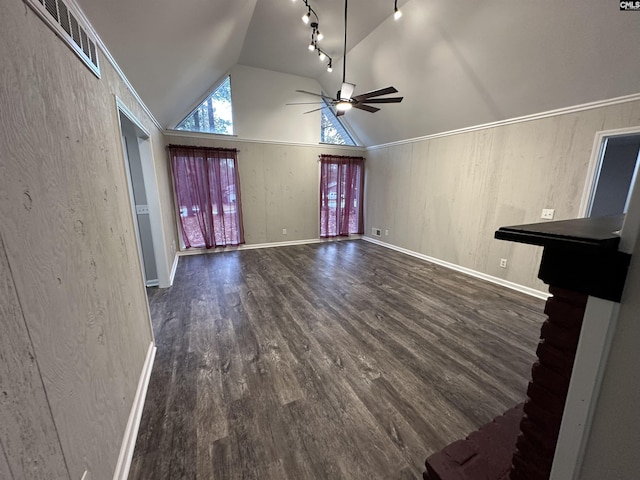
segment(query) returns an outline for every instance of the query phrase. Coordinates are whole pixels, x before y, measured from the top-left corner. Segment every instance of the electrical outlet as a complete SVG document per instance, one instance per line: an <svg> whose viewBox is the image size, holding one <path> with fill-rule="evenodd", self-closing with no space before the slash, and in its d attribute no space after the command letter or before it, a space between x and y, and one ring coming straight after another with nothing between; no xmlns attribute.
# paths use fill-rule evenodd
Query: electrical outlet
<svg viewBox="0 0 640 480"><path fill-rule="evenodd" d="M385 236L388 236L389 235L389 231L387 228L385 231Z"/></svg>
<svg viewBox="0 0 640 480"><path fill-rule="evenodd" d="M542 211L541 218L544 219L553 219L554 215L554 209L543 209Z"/></svg>
<svg viewBox="0 0 640 480"><path fill-rule="evenodd" d="M285 235L287 235L287 229L285 228L282 229L282 234Z"/></svg>
<svg viewBox="0 0 640 480"><path fill-rule="evenodd" d="M503 258L501 258L499 264L501 268L507 268L507 259Z"/></svg>

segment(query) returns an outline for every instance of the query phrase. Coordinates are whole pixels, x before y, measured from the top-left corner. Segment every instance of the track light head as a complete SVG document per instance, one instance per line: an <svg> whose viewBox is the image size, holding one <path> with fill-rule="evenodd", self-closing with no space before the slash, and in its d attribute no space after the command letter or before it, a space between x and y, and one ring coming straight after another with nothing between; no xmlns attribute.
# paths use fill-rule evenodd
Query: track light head
<svg viewBox="0 0 640 480"><path fill-rule="evenodd" d="M324 36L319 30L316 30L316 37L318 41L319 41L323 40Z"/></svg>
<svg viewBox="0 0 640 480"><path fill-rule="evenodd" d="M324 61L326 58L326 54L324 52L320 51L319 53L319 57L320 61Z"/></svg>
<svg viewBox="0 0 640 480"><path fill-rule="evenodd" d="M308 46L309 51L314 51L316 48L315 44L312 40L311 42Z"/></svg>
<svg viewBox="0 0 640 480"><path fill-rule="evenodd" d="M397 5L398 1L396 0L394 0L394 14L393 16L394 20L397 20L402 17L402 12L399 10Z"/></svg>
<svg viewBox="0 0 640 480"><path fill-rule="evenodd" d="M302 17L302 21L306 24L308 24L310 20L311 12L311 10L309 6L308 12L303 15Z"/></svg>

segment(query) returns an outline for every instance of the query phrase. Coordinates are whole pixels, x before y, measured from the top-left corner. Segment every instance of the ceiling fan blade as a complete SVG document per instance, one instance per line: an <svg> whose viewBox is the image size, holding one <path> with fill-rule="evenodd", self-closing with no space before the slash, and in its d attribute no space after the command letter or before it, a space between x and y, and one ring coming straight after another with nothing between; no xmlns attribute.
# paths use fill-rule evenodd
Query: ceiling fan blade
<svg viewBox="0 0 640 480"><path fill-rule="evenodd" d="M323 109L329 107L326 105L325 106L309 111L303 113L305 114L312 113Z"/></svg>
<svg viewBox="0 0 640 480"><path fill-rule="evenodd" d="M354 102L353 107L354 108L367 111L367 112L374 113L380 110L379 108L374 107L360 103L355 103Z"/></svg>
<svg viewBox="0 0 640 480"><path fill-rule="evenodd" d="M324 102L298 102L294 103L290 103L284 104L289 106L294 105L320 105L326 103Z"/></svg>
<svg viewBox="0 0 640 480"><path fill-rule="evenodd" d="M361 101L368 98L389 94L393 93L397 93L397 90L392 86L381 89L364 93L352 98L357 101Z"/></svg>
<svg viewBox="0 0 640 480"><path fill-rule="evenodd" d="M360 103L374 104L391 103L400 103L403 99L403 97L389 97L391 98L370 99L361 100Z"/></svg>
<svg viewBox="0 0 640 480"><path fill-rule="evenodd" d="M316 93L303 90L296 90L296 92L301 93L302 93L319 97L330 100L334 100L334 99L325 95L319 94Z"/></svg>
<svg viewBox="0 0 640 480"><path fill-rule="evenodd" d="M342 85L339 96L341 100L347 100L351 99L351 97L355 88L355 84L352 84L347 82L343 82Z"/></svg>

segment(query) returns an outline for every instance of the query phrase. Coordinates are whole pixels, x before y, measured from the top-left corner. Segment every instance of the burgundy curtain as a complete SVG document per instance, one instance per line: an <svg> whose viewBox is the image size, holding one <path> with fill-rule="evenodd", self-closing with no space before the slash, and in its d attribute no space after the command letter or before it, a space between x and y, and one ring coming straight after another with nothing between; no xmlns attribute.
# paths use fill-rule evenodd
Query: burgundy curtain
<svg viewBox="0 0 640 480"><path fill-rule="evenodd" d="M320 237L348 236L350 234L364 234L363 212L364 168L364 158L359 157L320 155L321 166L320 187Z"/></svg>
<svg viewBox="0 0 640 480"><path fill-rule="evenodd" d="M182 237L185 247L208 248L244 244L241 209L239 176L237 165L237 150L216 148L180 146L170 145L172 171Z"/></svg>

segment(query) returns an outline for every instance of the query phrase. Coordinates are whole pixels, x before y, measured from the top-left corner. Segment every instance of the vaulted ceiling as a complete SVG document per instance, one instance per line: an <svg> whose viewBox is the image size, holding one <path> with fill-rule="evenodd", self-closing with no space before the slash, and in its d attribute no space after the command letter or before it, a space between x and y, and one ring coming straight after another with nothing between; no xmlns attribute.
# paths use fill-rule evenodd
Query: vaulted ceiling
<svg viewBox="0 0 640 480"><path fill-rule="evenodd" d="M620 12L618 2L599 0L447 0L399 0L404 16L397 22L392 19L393 0L349 0L347 81L357 84L356 94L393 84L405 98L402 104L387 106L375 114L350 112L344 117L365 145L380 144L640 92L640 12ZM311 0L325 37L320 46L334 58L334 71L330 75L318 58L307 50L311 30L299 20L305 9L302 0L135 0L79 0L79 4L147 106L162 125L171 127L236 64L260 68L317 79L325 91L334 94L342 81L343 0Z"/></svg>

